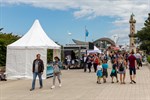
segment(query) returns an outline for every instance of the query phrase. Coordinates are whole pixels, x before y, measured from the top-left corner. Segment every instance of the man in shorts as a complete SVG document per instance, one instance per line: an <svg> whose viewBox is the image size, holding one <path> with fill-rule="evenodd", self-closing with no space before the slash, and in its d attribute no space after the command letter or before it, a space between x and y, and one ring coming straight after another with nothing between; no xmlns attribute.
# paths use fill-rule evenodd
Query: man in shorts
<svg viewBox="0 0 150 100"><path fill-rule="evenodd" d="M136 61L136 57L134 55L134 51L132 51L130 56L128 58L129 67L130 79L131 80L130 84L135 83L137 82L135 82L136 70L137 62ZM132 74L133 72L133 76Z"/></svg>

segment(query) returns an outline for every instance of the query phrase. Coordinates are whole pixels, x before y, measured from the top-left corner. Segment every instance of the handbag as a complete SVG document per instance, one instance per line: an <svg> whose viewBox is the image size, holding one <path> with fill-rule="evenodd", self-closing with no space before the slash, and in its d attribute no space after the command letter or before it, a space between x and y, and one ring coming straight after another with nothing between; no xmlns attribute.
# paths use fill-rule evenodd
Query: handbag
<svg viewBox="0 0 150 100"><path fill-rule="evenodd" d="M54 65L54 74L59 74L60 73L60 69L58 65Z"/></svg>
<svg viewBox="0 0 150 100"><path fill-rule="evenodd" d="M115 70L113 68L111 72L114 73L115 73Z"/></svg>

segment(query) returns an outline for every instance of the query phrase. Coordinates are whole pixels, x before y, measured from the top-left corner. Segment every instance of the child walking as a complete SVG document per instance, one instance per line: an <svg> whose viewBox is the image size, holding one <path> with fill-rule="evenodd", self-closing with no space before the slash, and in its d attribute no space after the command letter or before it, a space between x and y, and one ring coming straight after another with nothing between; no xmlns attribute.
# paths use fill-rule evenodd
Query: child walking
<svg viewBox="0 0 150 100"><path fill-rule="evenodd" d="M114 60L111 73L110 75L112 79L112 83L114 83L113 79L115 78L113 77L116 77L116 81L118 84L119 80L118 82L117 71L117 62L118 61Z"/></svg>
<svg viewBox="0 0 150 100"><path fill-rule="evenodd" d="M106 83L106 79L108 76L108 72L107 71L108 67L107 60L104 60L103 64L102 65L103 70L102 68L103 72L102 75L103 73L103 82Z"/></svg>
<svg viewBox="0 0 150 100"><path fill-rule="evenodd" d="M97 84L101 84L102 72L102 66L100 62L99 62L97 66Z"/></svg>

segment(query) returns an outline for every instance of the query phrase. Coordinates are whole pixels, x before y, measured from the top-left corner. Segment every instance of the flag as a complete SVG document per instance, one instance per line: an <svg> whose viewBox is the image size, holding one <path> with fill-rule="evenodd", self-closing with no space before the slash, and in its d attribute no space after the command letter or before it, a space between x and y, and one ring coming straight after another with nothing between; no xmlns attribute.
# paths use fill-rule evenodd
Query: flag
<svg viewBox="0 0 150 100"><path fill-rule="evenodd" d="M85 29L85 36L88 37L89 33L87 29Z"/></svg>

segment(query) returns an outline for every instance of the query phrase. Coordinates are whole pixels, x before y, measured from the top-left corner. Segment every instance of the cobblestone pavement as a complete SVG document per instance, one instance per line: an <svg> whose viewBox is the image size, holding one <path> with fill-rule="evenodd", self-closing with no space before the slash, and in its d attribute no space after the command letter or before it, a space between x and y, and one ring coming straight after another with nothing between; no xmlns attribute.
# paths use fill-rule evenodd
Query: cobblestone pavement
<svg viewBox="0 0 150 100"><path fill-rule="evenodd" d="M29 91L30 87L31 89L31 84L32 80L20 80L12 81L10 80L6 82L0 82L0 100L150 100L150 71L147 66L140 68L140 70L137 70L137 79L136 77L137 84L129 84L130 80L129 79L129 74L127 69L126 72L127 72L126 79L126 84L122 85L120 83L116 83L112 84L111 82L111 78L109 76L107 79L107 83L97 84L96 83L96 75L94 72L90 73L86 72L85 74L82 70L66 70L62 71L62 86L60 89L58 86L58 81L55 83L57 83L56 88L52 90L50 88L52 84L52 78L51 78L44 80L44 85L43 89L39 89L38 86L39 88L38 80L36 83L36 89L33 91ZM109 67L109 75L111 69Z"/></svg>

